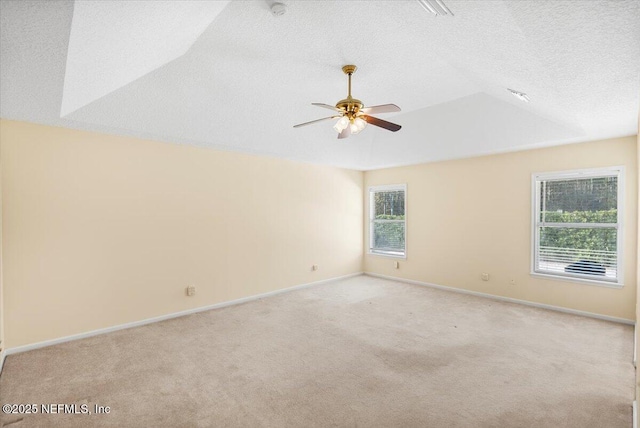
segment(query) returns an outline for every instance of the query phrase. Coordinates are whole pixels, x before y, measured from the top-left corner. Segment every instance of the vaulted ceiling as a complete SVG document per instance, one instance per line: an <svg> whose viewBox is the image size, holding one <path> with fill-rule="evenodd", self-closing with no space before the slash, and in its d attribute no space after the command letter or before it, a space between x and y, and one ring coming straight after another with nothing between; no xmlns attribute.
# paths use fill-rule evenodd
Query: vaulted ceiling
<svg viewBox="0 0 640 428"><path fill-rule="evenodd" d="M0 4L0 117L4 118L235 151L239 151L364 170L636 134L640 94L640 1L444 0L455 16L433 16L414 1L286 1L287 13L275 17L270 11L271 1L31 1L3 0ZM339 141L330 121L295 129L294 124L332 115L310 102L333 104L347 95L347 80L340 68L347 63L359 66L353 77L353 95L368 105L396 103L403 111L378 116L403 126L396 134L370 125L358 135ZM507 87L527 94L531 102L525 103L510 95Z"/></svg>

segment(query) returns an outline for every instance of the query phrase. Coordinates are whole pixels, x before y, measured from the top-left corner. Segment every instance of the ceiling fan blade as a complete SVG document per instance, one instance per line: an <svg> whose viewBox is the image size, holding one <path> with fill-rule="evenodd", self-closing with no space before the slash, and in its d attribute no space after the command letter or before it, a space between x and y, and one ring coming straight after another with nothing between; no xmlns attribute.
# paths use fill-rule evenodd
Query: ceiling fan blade
<svg viewBox="0 0 640 428"><path fill-rule="evenodd" d="M390 131L395 132L401 129L401 126L381 119L366 115L363 115L358 117L360 117L370 124L386 129Z"/></svg>
<svg viewBox="0 0 640 428"><path fill-rule="evenodd" d="M341 117L339 116L330 116L332 117L327 117L311 121L295 125L292 127L296 128L312 124L319 122L336 118Z"/></svg>
<svg viewBox="0 0 640 428"><path fill-rule="evenodd" d="M335 111L339 112L343 112L344 111L334 106L322 103L312 103L312 105L313 105L329 109Z"/></svg>
<svg viewBox="0 0 640 428"><path fill-rule="evenodd" d="M348 126L345 128L339 133L338 138L338 139L342 139L347 138L351 135L351 128L352 127Z"/></svg>
<svg viewBox="0 0 640 428"><path fill-rule="evenodd" d="M385 105L380 105L368 107L364 108L360 110L362 113L369 114L388 113L401 111L400 107L394 104L383 104Z"/></svg>

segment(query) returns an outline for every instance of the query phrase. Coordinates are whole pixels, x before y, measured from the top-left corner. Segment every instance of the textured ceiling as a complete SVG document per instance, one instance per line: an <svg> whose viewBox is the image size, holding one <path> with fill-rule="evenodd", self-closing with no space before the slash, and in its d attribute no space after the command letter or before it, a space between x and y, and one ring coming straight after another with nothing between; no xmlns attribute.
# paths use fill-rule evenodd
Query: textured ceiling
<svg viewBox="0 0 640 428"><path fill-rule="evenodd" d="M61 114L63 116L125 85L184 54L224 8L229 1L204 2L200 1L159 1L127 2L122 5L112 2L83 0L75 3L68 50Z"/></svg>
<svg viewBox="0 0 640 428"><path fill-rule="evenodd" d="M269 1L171 2L77 1L0 1L0 117L4 118L244 152L359 169L370 169L635 134L640 100L640 1L542 1L512 0L480 1L445 0L455 17L436 17L424 11L416 1L287 1L287 14L277 17L269 12ZM378 115L404 126L395 134L372 126L346 140L337 140L330 121L293 130L294 124L328 116L331 112L310 105L311 101L333 104L346 96L347 83L340 66L351 62L359 67L353 78L353 95L368 105L394 103L402 107L402 113ZM525 104L507 93L506 87L527 93L532 101Z"/></svg>

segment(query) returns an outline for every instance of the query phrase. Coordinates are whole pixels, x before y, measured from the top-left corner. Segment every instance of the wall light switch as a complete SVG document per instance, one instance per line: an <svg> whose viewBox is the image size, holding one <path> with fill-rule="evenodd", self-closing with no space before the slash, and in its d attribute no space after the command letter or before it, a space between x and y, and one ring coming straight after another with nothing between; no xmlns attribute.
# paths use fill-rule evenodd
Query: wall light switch
<svg viewBox="0 0 640 428"><path fill-rule="evenodd" d="M195 295L196 291L196 287L193 285L189 285L186 290L187 296L191 296Z"/></svg>

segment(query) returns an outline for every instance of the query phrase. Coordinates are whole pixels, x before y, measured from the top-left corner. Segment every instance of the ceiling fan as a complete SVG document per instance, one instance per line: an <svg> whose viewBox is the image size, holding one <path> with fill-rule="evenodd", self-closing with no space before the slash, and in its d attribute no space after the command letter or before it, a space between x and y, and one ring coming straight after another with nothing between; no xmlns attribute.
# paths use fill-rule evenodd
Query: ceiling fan
<svg viewBox="0 0 640 428"><path fill-rule="evenodd" d="M329 109L336 112L333 116L323 118L295 125L294 128L300 127L327 120L335 119L339 119L333 127L338 133L338 139L348 138L351 134L356 134L363 130L367 124L369 124L383 128L393 132L400 130L402 126L368 115L371 114L396 112L401 110L396 104L387 104L369 107L365 107L361 101L351 96L351 77L357 68L355 65L346 65L342 67L343 72L348 75L348 98L339 101L335 106L321 103L311 103L313 105Z"/></svg>

